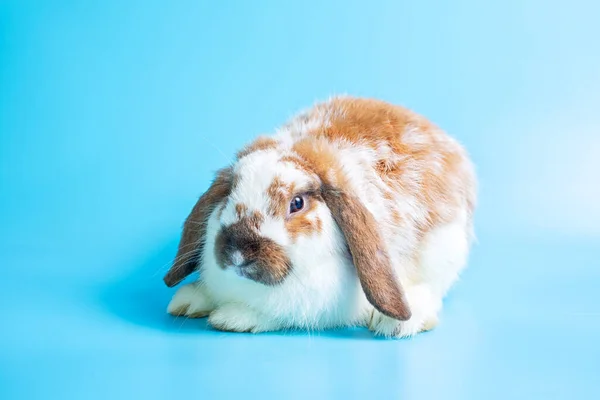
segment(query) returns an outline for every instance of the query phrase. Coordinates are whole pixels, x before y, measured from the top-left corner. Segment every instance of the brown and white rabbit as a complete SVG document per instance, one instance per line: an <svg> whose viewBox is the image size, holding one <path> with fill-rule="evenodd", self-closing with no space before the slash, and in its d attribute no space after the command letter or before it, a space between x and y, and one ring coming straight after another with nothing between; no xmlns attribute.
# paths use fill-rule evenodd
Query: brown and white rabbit
<svg viewBox="0 0 600 400"><path fill-rule="evenodd" d="M443 298L466 264L473 235L473 213L476 202L476 177L468 155L460 144L426 119L406 109L377 100L349 97L335 97L300 114L270 137L260 137L240 152L234 164L219 171L210 188L201 196L185 223L177 257L164 280L170 288L196 270L200 271L199 281L179 288L168 307L168 313L193 317L209 316L209 323L218 330L257 332L294 328L316 329L347 326L367 326L377 334L393 337L406 337L432 328L437 324Z"/></svg>

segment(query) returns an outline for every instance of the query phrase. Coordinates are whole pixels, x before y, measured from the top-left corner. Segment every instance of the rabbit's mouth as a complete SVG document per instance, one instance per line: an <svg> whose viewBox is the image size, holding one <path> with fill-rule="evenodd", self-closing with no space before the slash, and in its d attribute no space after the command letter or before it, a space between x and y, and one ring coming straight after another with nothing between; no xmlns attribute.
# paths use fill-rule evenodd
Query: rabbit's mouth
<svg viewBox="0 0 600 400"><path fill-rule="evenodd" d="M282 283L285 277L280 277L275 274L268 268L261 267L259 262L251 261L247 261L240 265L232 266L228 267L240 277L247 279L269 286L274 286Z"/></svg>
<svg viewBox="0 0 600 400"><path fill-rule="evenodd" d="M246 261L239 265L232 265L227 268L234 271L238 276L249 279L253 280L256 275L258 271L257 270L256 263L252 261Z"/></svg>

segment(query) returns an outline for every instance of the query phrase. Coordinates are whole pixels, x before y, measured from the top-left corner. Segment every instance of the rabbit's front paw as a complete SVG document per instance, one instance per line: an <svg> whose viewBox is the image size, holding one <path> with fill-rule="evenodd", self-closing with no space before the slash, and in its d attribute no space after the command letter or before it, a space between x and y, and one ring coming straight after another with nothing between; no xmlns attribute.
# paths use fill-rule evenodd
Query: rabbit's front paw
<svg viewBox="0 0 600 400"><path fill-rule="evenodd" d="M190 283L179 288L168 305L167 310L168 313L175 316L185 316L191 318L198 318L207 317L214 308L212 302L208 297L199 283Z"/></svg>
<svg viewBox="0 0 600 400"><path fill-rule="evenodd" d="M267 331L276 330L278 327L264 316L250 308L244 305L235 303L228 303L219 307L211 313L208 320L211 326L218 330L236 332L246 332L257 333Z"/></svg>

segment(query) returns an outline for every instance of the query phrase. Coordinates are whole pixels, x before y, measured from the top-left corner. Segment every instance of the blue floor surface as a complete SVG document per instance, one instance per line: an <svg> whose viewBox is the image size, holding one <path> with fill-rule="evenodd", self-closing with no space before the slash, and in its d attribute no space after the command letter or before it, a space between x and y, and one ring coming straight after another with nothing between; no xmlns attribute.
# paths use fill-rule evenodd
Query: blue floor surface
<svg viewBox="0 0 600 400"><path fill-rule="evenodd" d="M503 241L497 238L479 244L473 254L471 267L447 300L440 327L410 340L376 339L365 329L318 332L294 332L253 335L221 333L211 330L204 320L175 319L163 313L171 292L163 287L156 273L157 266L169 261L165 254L159 254L135 270L116 274L115 278L102 282L84 271L71 277L55 273L68 264L83 261L52 259L38 255L21 255L4 261L36 274L37 279L10 276L0 281L4 311L0 399L53 398L68 399L135 398L239 398L340 399L344 398L463 399L578 399L599 397L600 337L598 245ZM89 259L70 267L91 270L101 267Z"/></svg>

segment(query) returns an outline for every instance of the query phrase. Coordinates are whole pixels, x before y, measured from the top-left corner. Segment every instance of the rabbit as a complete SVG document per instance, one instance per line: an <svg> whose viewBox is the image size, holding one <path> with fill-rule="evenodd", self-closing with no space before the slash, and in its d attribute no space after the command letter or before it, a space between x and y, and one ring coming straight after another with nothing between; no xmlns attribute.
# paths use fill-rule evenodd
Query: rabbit
<svg viewBox="0 0 600 400"><path fill-rule="evenodd" d="M269 136L261 136L240 151L232 164L218 171L212 184L200 198L185 221L177 255L163 282L172 288L196 270L200 280L178 288L166 310L175 316L208 317L209 324L217 330L253 333L291 329L319 330L340 327L367 327L376 335L392 338L410 337L437 326L444 297L465 268L474 238L473 220L477 191L474 167L465 149L453 138L423 117L403 107L377 99L348 96L335 96L300 113Z"/></svg>

